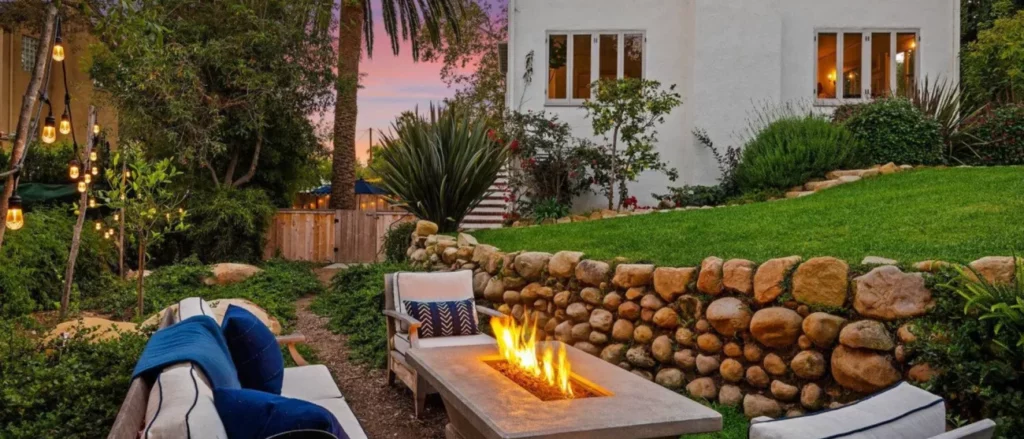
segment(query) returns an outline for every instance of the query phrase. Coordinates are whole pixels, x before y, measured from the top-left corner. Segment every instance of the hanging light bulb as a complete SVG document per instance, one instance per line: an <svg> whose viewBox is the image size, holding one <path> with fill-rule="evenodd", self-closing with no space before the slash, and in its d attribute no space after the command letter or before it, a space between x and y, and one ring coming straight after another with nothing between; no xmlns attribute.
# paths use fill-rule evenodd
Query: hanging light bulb
<svg viewBox="0 0 1024 439"><path fill-rule="evenodd" d="M89 208L95 208L96 206L96 201L94 198L90 197L88 201L88 204Z"/></svg>
<svg viewBox="0 0 1024 439"><path fill-rule="evenodd" d="M12 230L20 230L24 225L24 219L21 201L20 197L16 195L10 196L7 214L5 219L6 227Z"/></svg>
<svg viewBox="0 0 1024 439"><path fill-rule="evenodd" d="M99 124L94 124L92 130L93 128L93 132L95 135L99 135L101 131L101 128Z"/></svg>
<svg viewBox="0 0 1024 439"><path fill-rule="evenodd" d="M115 233L114 229L110 227L106 233L111 236L113 236Z"/></svg>
<svg viewBox="0 0 1024 439"><path fill-rule="evenodd" d="M113 220L115 221L119 221L119 214L115 213L113 216Z"/></svg>
<svg viewBox="0 0 1024 439"><path fill-rule="evenodd" d="M93 176L97 176L99 173L99 167L94 165L91 169L91 173Z"/></svg>
<svg viewBox="0 0 1024 439"><path fill-rule="evenodd" d="M69 176L71 180L76 180L79 178L81 169L79 162L75 159L73 159L68 163Z"/></svg>
<svg viewBox="0 0 1024 439"><path fill-rule="evenodd" d="M54 45L52 51L52 57L54 61L61 62L65 59L65 51L62 43L62 39L61 24L59 18L58 18L56 26L56 33Z"/></svg>
<svg viewBox="0 0 1024 439"><path fill-rule="evenodd" d="M45 119L44 125L42 129L41 139L43 143L48 144L52 144L56 139L56 122L51 112Z"/></svg>
<svg viewBox="0 0 1024 439"><path fill-rule="evenodd" d="M129 170L125 170L125 178L130 178L131 176L131 172Z"/></svg>
<svg viewBox="0 0 1024 439"><path fill-rule="evenodd" d="M87 189L87 184L84 180L78 182L77 189L79 193L85 193Z"/></svg>
<svg viewBox="0 0 1024 439"><path fill-rule="evenodd" d="M102 230L102 223L98 221L95 224L95 230L98 231Z"/></svg>
<svg viewBox="0 0 1024 439"><path fill-rule="evenodd" d="M95 149L90 152L90 161L94 162L97 161L98 161L98 153Z"/></svg>
<svg viewBox="0 0 1024 439"><path fill-rule="evenodd" d="M93 183L92 182L92 175L88 173L86 173L83 179L84 183L89 184Z"/></svg>
<svg viewBox="0 0 1024 439"><path fill-rule="evenodd" d="M66 106L63 114L62 114L59 125L59 132L64 135L70 134L71 130L71 126L69 112Z"/></svg>

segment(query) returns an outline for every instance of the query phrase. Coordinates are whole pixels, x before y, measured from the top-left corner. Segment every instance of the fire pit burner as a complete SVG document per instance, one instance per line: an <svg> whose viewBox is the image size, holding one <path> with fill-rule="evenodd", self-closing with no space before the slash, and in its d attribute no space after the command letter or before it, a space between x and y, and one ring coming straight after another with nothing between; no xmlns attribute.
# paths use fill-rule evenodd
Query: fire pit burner
<svg viewBox="0 0 1024 439"><path fill-rule="evenodd" d="M513 366L508 362L504 360L494 360L492 361L484 361L489 365L517 384L531 393L542 401L552 401L568 399L580 399L606 395L604 395L575 379L571 379L569 383L572 391L572 397L566 395L557 388L550 385L544 381L528 374Z"/></svg>

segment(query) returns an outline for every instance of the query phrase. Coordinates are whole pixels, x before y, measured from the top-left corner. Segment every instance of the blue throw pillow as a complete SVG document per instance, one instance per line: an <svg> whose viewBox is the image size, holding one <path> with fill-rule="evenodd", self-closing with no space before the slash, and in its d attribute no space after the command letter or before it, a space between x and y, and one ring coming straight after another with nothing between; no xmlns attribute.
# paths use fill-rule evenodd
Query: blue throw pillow
<svg viewBox="0 0 1024 439"><path fill-rule="evenodd" d="M239 382L243 388L259 390L276 394L281 394L284 370L284 362L275 336L260 320L244 308L229 305L222 323L222 328L227 345L238 374Z"/></svg>
<svg viewBox="0 0 1024 439"><path fill-rule="evenodd" d="M290 398L250 389L215 389L214 394L214 404L230 439L262 439L283 433L303 430L308 431L313 430L326 432L340 439L349 439L333 414L325 408L307 401Z"/></svg>
<svg viewBox="0 0 1024 439"><path fill-rule="evenodd" d="M474 301L470 299L460 301L434 302L403 301L407 314L420 321L421 325L418 330L419 338L477 335L479 331L474 315Z"/></svg>

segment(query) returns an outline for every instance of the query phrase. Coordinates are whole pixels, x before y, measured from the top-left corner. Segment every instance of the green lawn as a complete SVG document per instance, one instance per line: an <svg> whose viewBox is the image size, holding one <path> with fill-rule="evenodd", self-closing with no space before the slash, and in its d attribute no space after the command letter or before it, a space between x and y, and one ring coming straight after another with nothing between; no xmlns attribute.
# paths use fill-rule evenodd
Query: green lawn
<svg viewBox="0 0 1024 439"><path fill-rule="evenodd" d="M665 265L697 265L705 256L713 255L725 258L745 258L760 262L771 258L790 255L838 257L854 263L869 255L891 258L906 262L933 259L967 262L986 255L1007 255L1024 253L1024 167L925 169L869 179L827 190L805 198L704 210L663 213L582 223L484 231L475 234L480 242L497 246L505 251L529 250L554 252L564 250L584 251L587 257L606 260L621 256L634 261L644 261Z"/></svg>
<svg viewBox="0 0 1024 439"><path fill-rule="evenodd" d="M745 416L739 408L713 404L712 408L719 412L722 416L723 420L723 428L720 432L688 435L681 436L681 439L746 439L748 435L749 422Z"/></svg>

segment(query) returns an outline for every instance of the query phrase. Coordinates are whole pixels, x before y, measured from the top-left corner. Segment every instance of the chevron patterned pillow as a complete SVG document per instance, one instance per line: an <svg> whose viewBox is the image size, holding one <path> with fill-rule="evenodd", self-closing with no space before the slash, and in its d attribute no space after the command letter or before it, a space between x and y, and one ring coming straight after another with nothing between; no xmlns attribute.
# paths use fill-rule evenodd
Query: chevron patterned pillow
<svg viewBox="0 0 1024 439"><path fill-rule="evenodd" d="M417 331L420 338L475 335L480 332L474 317L473 309L475 305L472 299L467 299L462 301L430 302L403 301L407 314L420 321L421 325Z"/></svg>

